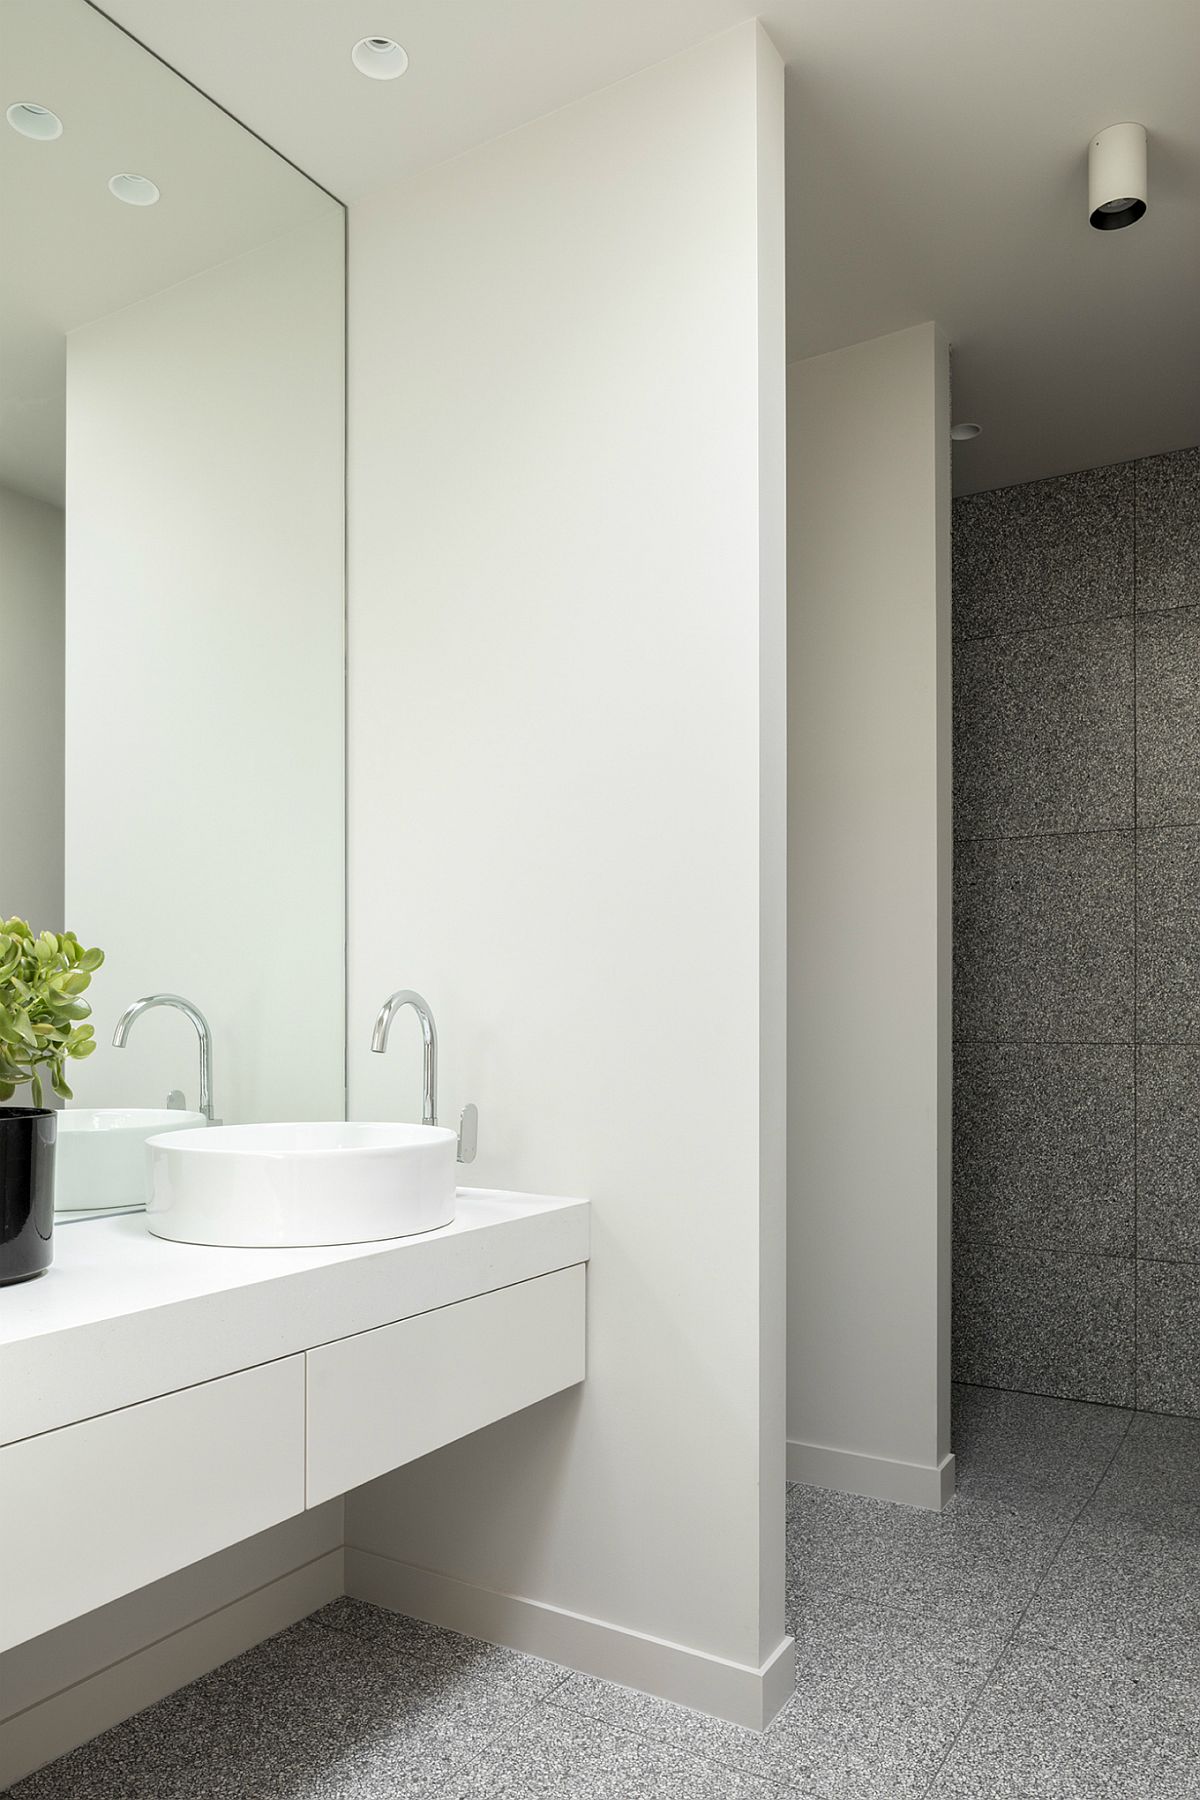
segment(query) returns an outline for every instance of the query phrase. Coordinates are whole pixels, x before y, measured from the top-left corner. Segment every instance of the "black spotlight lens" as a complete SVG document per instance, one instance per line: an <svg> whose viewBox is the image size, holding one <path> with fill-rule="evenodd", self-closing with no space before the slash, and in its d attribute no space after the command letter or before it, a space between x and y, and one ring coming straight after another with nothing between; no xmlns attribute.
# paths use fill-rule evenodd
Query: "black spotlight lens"
<svg viewBox="0 0 1200 1800"><path fill-rule="evenodd" d="M1090 225L1099 230L1114 230L1124 228L1140 220L1145 214L1147 209L1146 202L1139 198L1123 198L1107 202L1090 214Z"/></svg>

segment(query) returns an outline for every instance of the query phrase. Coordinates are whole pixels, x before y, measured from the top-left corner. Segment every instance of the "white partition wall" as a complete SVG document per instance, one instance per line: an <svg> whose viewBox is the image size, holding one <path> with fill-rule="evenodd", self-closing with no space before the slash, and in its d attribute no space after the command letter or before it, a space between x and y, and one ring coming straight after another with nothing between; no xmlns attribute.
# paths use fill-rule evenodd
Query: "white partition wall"
<svg viewBox="0 0 1200 1800"><path fill-rule="evenodd" d="M796 364L789 370L789 1474L798 1480L937 1508L954 1487L949 1438L950 742L948 351L935 325L923 326Z"/></svg>
<svg viewBox="0 0 1200 1800"><path fill-rule="evenodd" d="M346 1556L351 1590L756 1724L790 1691L790 1645L783 1627L784 667L784 427L781 64L762 29L751 23L351 208L350 1105L356 1117L419 1117L419 1036L399 1020L386 1058L369 1054L371 1019L389 989L412 984L428 997L440 1027L443 1118L478 1102L481 1150L471 1180L593 1198L587 1383L349 1497Z"/></svg>

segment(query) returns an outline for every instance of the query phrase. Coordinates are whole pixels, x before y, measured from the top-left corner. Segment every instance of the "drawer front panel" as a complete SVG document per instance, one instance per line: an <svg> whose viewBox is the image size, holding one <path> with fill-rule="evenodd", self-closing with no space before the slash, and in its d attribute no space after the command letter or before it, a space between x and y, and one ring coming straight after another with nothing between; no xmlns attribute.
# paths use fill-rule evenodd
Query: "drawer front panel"
<svg viewBox="0 0 1200 1800"><path fill-rule="evenodd" d="M0 1651L26 1640L304 1510L304 1356L299 1354L0 1448Z"/></svg>
<svg viewBox="0 0 1200 1800"><path fill-rule="evenodd" d="M316 1505L582 1380L585 1372L585 1265L581 1264L320 1347L308 1353L307 1504Z"/></svg>

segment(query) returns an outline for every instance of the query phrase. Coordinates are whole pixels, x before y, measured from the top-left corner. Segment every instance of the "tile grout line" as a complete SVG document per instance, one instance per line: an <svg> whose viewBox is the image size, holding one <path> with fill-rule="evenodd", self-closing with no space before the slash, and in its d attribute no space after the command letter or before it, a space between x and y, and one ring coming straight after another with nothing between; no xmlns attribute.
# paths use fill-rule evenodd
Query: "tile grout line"
<svg viewBox="0 0 1200 1800"><path fill-rule="evenodd" d="M955 845L978 845L1052 842L1066 839L1127 837L1136 839L1148 832L1160 833L1193 832L1200 828L1200 818L1193 819L1149 820L1143 824L1116 825L1110 824L1090 824L1062 827L1050 827L1039 830L1020 832L989 831L955 833Z"/></svg>
<svg viewBox="0 0 1200 1800"><path fill-rule="evenodd" d="M959 634L963 645L1004 643L1023 638L1045 638L1056 634L1087 631L1107 622L1133 621L1137 611L1132 607L1117 611L1097 611L1078 617L1059 620L1046 624L1010 627L984 631L964 631L959 626ZM1191 610L1183 607L1174 610Z"/></svg>
<svg viewBox="0 0 1200 1800"><path fill-rule="evenodd" d="M945 1754L922 1793L921 1800L927 1800L954 1752L957 1745L977 1711L1001 1664L1014 1644L1030 1608L1040 1592L1058 1560L1066 1543L1080 1520L1091 1505L1111 1470L1132 1429L1136 1414L1132 1408L1129 1413L1125 1428L1094 1485L1071 1518L1061 1537L1039 1574L1033 1589L1021 1610L994 1663L966 1710L962 1721Z"/></svg>
<svg viewBox="0 0 1200 1800"><path fill-rule="evenodd" d="M1089 838L1135 837L1136 825L1088 824L1077 826L1048 828L1041 830L1021 832L1005 832L1001 831L979 832L966 831L955 834L955 845L978 844L1000 844L1026 842L1034 843ZM1158 827L1158 829L1196 829L1196 824L1180 823L1174 825Z"/></svg>
<svg viewBox="0 0 1200 1800"><path fill-rule="evenodd" d="M1173 1039L1159 1038L1136 1041L1131 1038L1082 1039L1074 1038L985 1038L959 1035L956 1040L960 1047L987 1049L1088 1049L1092 1048L1113 1049L1161 1048L1168 1049L1198 1049L1197 1039Z"/></svg>
<svg viewBox="0 0 1200 1800"><path fill-rule="evenodd" d="M959 634L964 645L1003 643L1020 638L1047 637L1059 632L1086 631L1106 622L1155 618L1200 610L1200 601L1184 601L1172 606L1155 606L1139 607L1135 604L1131 610L1091 613L1073 621L1065 620L1046 625L1019 627L979 632L964 632L959 627Z"/></svg>

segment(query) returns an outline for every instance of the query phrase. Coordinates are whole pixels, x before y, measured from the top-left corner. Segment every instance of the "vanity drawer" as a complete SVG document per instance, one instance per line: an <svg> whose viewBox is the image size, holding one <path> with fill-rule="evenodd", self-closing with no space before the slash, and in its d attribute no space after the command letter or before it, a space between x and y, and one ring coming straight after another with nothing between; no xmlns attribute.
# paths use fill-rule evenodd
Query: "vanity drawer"
<svg viewBox="0 0 1200 1800"><path fill-rule="evenodd" d="M0 1447L0 1652L304 1510L304 1355L296 1355Z"/></svg>
<svg viewBox="0 0 1200 1800"><path fill-rule="evenodd" d="M307 1354L307 1504L312 1507L582 1380L585 1373L585 1264L579 1264L316 1348Z"/></svg>

